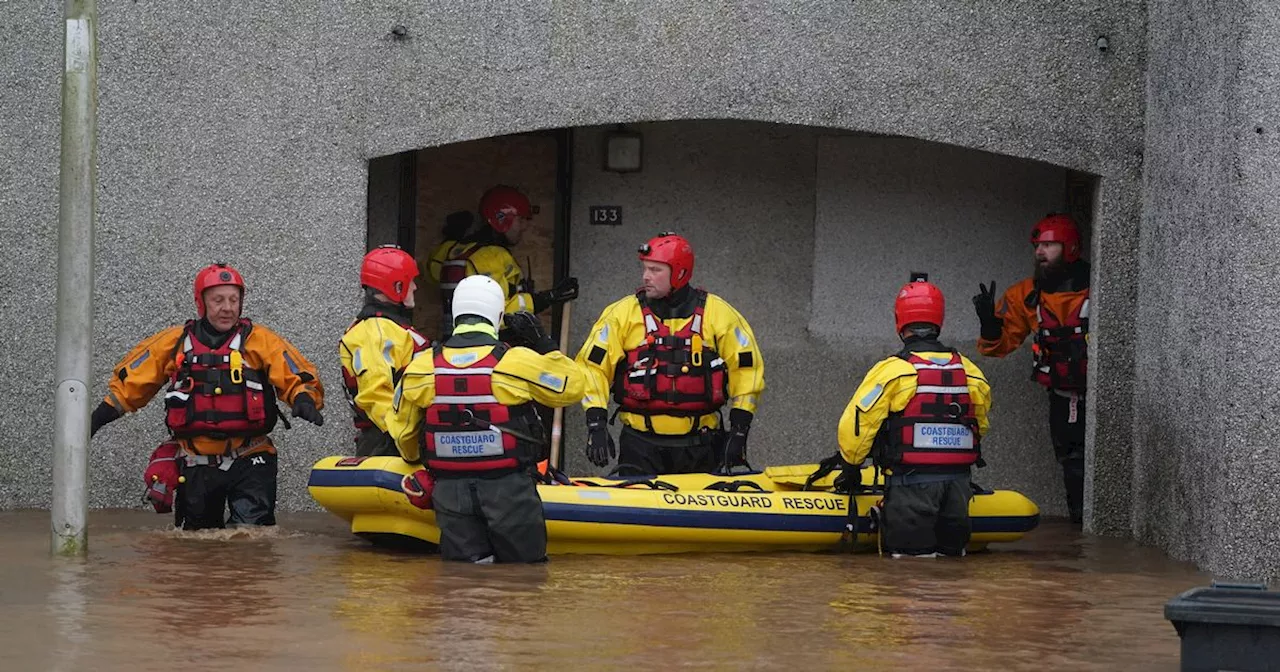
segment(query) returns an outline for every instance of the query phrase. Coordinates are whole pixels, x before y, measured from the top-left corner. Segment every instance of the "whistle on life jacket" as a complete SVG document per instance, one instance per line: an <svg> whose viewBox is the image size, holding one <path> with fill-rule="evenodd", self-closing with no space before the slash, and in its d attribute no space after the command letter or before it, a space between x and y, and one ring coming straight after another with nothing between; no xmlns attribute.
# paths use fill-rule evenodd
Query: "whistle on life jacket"
<svg viewBox="0 0 1280 672"><path fill-rule="evenodd" d="M702 365L703 345L703 340L700 334L694 333L691 338L691 364L695 367L699 367Z"/></svg>
<svg viewBox="0 0 1280 672"><path fill-rule="evenodd" d="M230 369L230 376L232 383L237 384L243 383L243 359L239 350L232 350L229 357Z"/></svg>

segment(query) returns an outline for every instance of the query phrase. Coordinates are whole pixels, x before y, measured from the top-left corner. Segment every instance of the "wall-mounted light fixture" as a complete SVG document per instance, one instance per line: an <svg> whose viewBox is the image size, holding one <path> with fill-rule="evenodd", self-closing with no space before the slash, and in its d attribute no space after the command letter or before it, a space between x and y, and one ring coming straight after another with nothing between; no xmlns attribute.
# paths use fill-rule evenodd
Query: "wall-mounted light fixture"
<svg viewBox="0 0 1280 672"><path fill-rule="evenodd" d="M606 132L604 144L604 170L621 173L632 172L640 172L642 164L642 134L626 131L620 124L616 129Z"/></svg>

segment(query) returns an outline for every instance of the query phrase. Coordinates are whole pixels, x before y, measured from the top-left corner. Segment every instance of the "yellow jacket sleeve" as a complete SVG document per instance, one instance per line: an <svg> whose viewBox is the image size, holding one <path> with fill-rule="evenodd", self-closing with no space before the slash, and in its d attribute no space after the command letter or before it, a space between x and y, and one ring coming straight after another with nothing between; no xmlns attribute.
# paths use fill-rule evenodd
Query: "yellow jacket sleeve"
<svg viewBox="0 0 1280 672"><path fill-rule="evenodd" d="M270 382L277 391L279 399L292 406L298 395L305 393L311 398L317 409L324 409L324 392L316 367L310 362L289 342L268 328L254 323L252 332L245 346L246 357L255 368L266 369ZM259 361L253 362L253 357Z"/></svg>
<svg viewBox="0 0 1280 672"><path fill-rule="evenodd" d="M891 412L902 411L915 393L916 387L915 369L909 364L896 356L881 361L868 372L843 413L838 425L838 441L844 460L850 464L861 464L870 453L882 425Z"/></svg>
<svg viewBox="0 0 1280 672"><path fill-rule="evenodd" d="M979 438L984 440L987 435L989 424L989 413L991 405L991 393L989 384L981 370L968 358L961 356L965 369L971 402L974 408L974 413L979 425Z"/></svg>
<svg viewBox="0 0 1280 672"><path fill-rule="evenodd" d="M704 318L708 323L704 328L704 333L710 329L715 335L715 348L724 360L728 372L730 407L755 413L762 393L765 387L763 358L755 337L748 323L738 311L718 296L708 295Z"/></svg>
<svg viewBox="0 0 1280 672"><path fill-rule="evenodd" d="M175 366L174 357L185 327L177 324L151 336L134 347L115 367L111 376L105 401L123 413L136 411L144 407L165 384L173 373Z"/></svg>
<svg viewBox="0 0 1280 672"><path fill-rule="evenodd" d="M470 259L474 272L469 268L468 275L480 274L488 276L496 281L504 290L506 301L506 313L523 312L533 312L534 308L531 294L519 290L523 289L523 273L518 263L506 248L499 245L486 245L473 253Z"/></svg>
<svg viewBox="0 0 1280 672"><path fill-rule="evenodd" d="M556 350L544 355L524 347L517 347L509 350L495 367L492 377L495 398L504 405L515 405L532 401L551 407L563 407L579 402L584 396L587 376L586 372L578 363Z"/></svg>
<svg viewBox="0 0 1280 672"><path fill-rule="evenodd" d="M390 410L396 379L414 357L414 341L409 332L392 320L380 317L371 317L356 324L341 338L339 352L343 369L357 379L357 393L353 403L381 430L386 431L385 419Z"/></svg>
<svg viewBox="0 0 1280 672"><path fill-rule="evenodd" d="M434 358L428 354L413 359L402 376L393 393L390 411L384 419L385 430L394 440L404 460L417 463L421 459L419 442L425 410L435 399Z"/></svg>
<svg viewBox="0 0 1280 672"><path fill-rule="evenodd" d="M585 393L582 400L583 409L607 408L616 365L625 355L625 331L623 327L631 311L639 312L638 302L634 296L628 296L612 304L605 309L591 329L576 358L586 375Z"/></svg>

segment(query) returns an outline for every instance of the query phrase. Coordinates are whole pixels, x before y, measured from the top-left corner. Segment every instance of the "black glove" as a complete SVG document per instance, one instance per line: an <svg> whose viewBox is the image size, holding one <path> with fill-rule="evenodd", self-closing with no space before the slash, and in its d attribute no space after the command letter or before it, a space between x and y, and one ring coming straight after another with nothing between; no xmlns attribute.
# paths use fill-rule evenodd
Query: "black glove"
<svg viewBox="0 0 1280 672"><path fill-rule="evenodd" d="M292 417L298 417L317 426L322 426L325 422L320 412L316 407L314 402L309 395L304 393L298 395L294 401L292 409Z"/></svg>
<svg viewBox="0 0 1280 672"><path fill-rule="evenodd" d="M1003 329L1003 321L995 316L995 294L996 286L993 280L989 288L985 285L980 283L980 293L972 298L981 326L981 338L985 340L1000 340Z"/></svg>
<svg viewBox="0 0 1280 672"><path fill-rule="evenodd" d="M726 439L724 460L721 469L726 472L737 466L748 466L746 455L747 441L751 423L753 419L753 413L740 409L731 409L729 416L729 425L728 434Z"/></svg>
<svg viewBox="0 0 1280 672"><path fill-rule="evenodd" d="M833 488L836 492L845 493L856 492L861 485L861 466L850 464L844 460L842 455L836 454L839 459L839 466L840 472L833 482Z"/></svg>
<svg viewBox="0 0 1280 672"><path fill-rule="evenodd" d="M617 457L617 449L613 439L607 429L607 410L603 408L594 408L586 410L586 420L588 436L586 455L590 462L598 467L607 466L611 460Z"/></svg>
<svg viewBox="0 0 1280 672"><path fill-rule="evenodd" d="M104 401L93 411L91 418L91 438L95 435L100 428L121 417L120 411L110 404Z"/></svg>
<svg viewBox="0 0 1280 672"><path fill-rule="evenodd" d="M540 354L546 354L553 351L558 350L558 346L545 330L540 319L532 313L522 311L505 315L504 321L511 335L511 343L531 348Z"/></svg>
<svg viewBox="0 0 1280 672"><path fill-rule="evenodd" d="M561 281L552 288L533 295L534 312L541 312L550 306L567 302L576 299L579 294L579 283L576 277L570 277Z"/></svg>

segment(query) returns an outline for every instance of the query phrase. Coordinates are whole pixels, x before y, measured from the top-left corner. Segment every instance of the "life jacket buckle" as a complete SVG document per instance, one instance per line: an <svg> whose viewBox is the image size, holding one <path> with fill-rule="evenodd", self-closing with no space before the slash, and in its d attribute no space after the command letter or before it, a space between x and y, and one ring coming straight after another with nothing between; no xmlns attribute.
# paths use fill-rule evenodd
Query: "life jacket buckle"
<svg viewBox="0 0 1280 672"><path fill-rule="evenodd" d="M694 367L698 367L702 366L703 340L700 334L696 333L692 335L690 344L691 348L691 363Z"/></svg>

